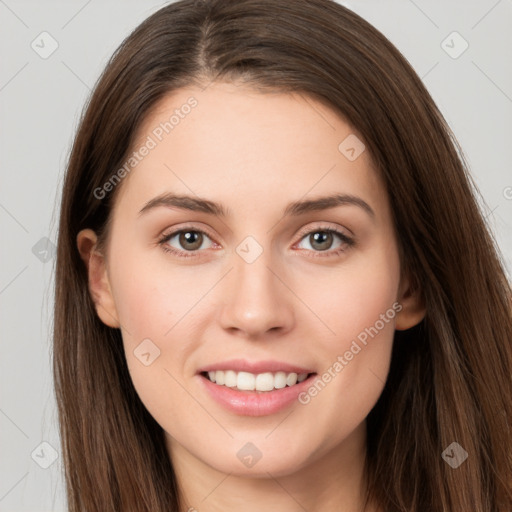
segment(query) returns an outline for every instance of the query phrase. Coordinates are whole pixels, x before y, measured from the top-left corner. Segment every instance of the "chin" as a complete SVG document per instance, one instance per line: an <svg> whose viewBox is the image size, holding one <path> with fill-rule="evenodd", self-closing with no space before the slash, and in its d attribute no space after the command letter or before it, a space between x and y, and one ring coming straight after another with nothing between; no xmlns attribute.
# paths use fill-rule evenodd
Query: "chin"
<svg viewBox="0 0 512 512"><path fill-rule="evenodd" d="M218 471L226 474L230 474L243 477L248 476L254 478L269 478L269 473L274 477L291 475L306 465L311 456L306 453L293 453L293 449L287 452L287 448L282 446L270 446L258 448L258 442L253 443L249 441L246 443L235 442L236 448L227 450L226 453L219 453L217 457L212 460L202 459L208 464Z"/></svg>

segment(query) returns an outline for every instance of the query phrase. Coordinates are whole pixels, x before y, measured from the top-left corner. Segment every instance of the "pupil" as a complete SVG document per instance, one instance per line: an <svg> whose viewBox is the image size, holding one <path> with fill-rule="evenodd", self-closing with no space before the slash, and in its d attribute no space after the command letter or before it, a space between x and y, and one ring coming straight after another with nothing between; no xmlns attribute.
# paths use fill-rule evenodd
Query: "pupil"
<svg viewBox="0 0 512 512"><path fill-rule="evenodd" d="M319 243L321 244L327 240L331 241L329 240L332 238L332 234L328 232L321 231L313 234L314 241L312 244L313 247L315 247L315 244ZM321 247L323 246L319 247L320 250L325 250L329 247Z"/></svg>
<svg viewBox="0 0 512 512"><path fill-rule="evenodd" d="M191 245L192 243L193 247L188 247L187 251L188 250L198 249L201 245L201 234L197 232L185 232L181 234L181 238L180 242L185 248L187 244ZM194 243L194 239L196 239L195 241ZM199 244L198 242L197 240L199 240Z"/></svg>

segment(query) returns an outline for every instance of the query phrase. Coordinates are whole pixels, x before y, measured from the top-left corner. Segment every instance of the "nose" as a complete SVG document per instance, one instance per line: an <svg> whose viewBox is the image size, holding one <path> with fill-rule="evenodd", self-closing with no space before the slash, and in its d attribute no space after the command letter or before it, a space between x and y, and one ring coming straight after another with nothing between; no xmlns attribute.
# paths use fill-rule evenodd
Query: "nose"
<svg viewBox="0 0 512 512"><path fill-rule="evenodd" d="M265 250L256 261L249 263L235 253L233 258L234 268L229 274L226 284L222 291L223 297L222 303L223 307L220 317L221 324L224 329L252 339L261 338L271 331L278 332L282 334L292 329L295 320L293 304L293 294L289 288L284 270L280 267L273 266L270 257Z"/></svg>

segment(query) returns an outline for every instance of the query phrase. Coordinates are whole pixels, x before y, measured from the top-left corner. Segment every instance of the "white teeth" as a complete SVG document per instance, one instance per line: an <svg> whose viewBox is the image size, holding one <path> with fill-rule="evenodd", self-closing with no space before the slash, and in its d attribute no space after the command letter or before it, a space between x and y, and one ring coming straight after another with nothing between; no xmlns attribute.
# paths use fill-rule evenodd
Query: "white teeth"
<svg viewBox="0 0 512 512"><path fill-rule="evenodd" d="M248 372L237 372L230 370L224 371L212 371L208 372L209 380L219 385L223 385L241 390L252 391L254 390L262 392L285 388L287 386L292 386L303 381L307 378L308 374L304 373L298 374L293 372L287 373L281 371L275 373L267 372L256 375Z"/></svg>
<svg viewBox="0 0 512 512"><path fill-rule="evenodd" d="M277 372L274 376L274 387L277 389L281 389L286 387L286 373L284 372Z"/></svg>
<svg viewBox="0 0 512 512"><path fill-rule="evenodd" d="M297 382L297 373L289 373L286 378L286 382L288 386L291 386L296 384Z"/></svg>
<svg viewBox="0 0 512 512"><path fill-rule="evenodd" d="M228 370L224 372L224 381L225 379L224 385L228 387L236 387L237 385L237 373L231 370Z"/></svg>
<svg viewBox="0 0 512 512"><path fill-rule="evenodd" d="M255 390L255 378L253 374L246 372L239 372L237 376L236 387L241 390Z"/></svg>
<svg viewBox="0 0 512 512"><path fill-rule="evenodd" d="M255 389L262 391L270 391L274 389L274 375L269 372L261 374L258 374L255 379Z"/></svg>
<svg viewBox="0 0 512 512"><path fill-rule="evenodd" d="M213 381L211 382L215 382L220 385L224 385L225 383L225 374L222 370L221 372L212 372L214 373L214 377L213 380L210 376L210 379Z"/></svg>

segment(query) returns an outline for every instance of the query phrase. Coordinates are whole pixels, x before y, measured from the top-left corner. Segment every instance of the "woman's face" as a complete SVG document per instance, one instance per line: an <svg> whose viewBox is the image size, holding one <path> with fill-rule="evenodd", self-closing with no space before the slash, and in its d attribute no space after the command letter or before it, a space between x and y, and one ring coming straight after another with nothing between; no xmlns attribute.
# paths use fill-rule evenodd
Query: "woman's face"
<svg viewBox="0 0 512 512"><path fill-rule="evenodd" d="M134 386L146 408L167 433L167 446L172 456L187 458L229 474L286 475L335 452L360 458L364 444L365 419L381 394L388 372L394 331L403 316L398 249L387 194L357 133L323 104L299 94L263 94L227 83L213 83L205 89L185 88L166 97L146 119L137 136L131 170L121 183L113 214L104 278L96 291L97 310L104 323L121 328L127 362ZM238 385L243 389L257 385L263 391L237 390ZM189 196L180 205L172 196ZM339 202L319 199L340 196ZM209 382L206 372L221 383Z"/></svg>

